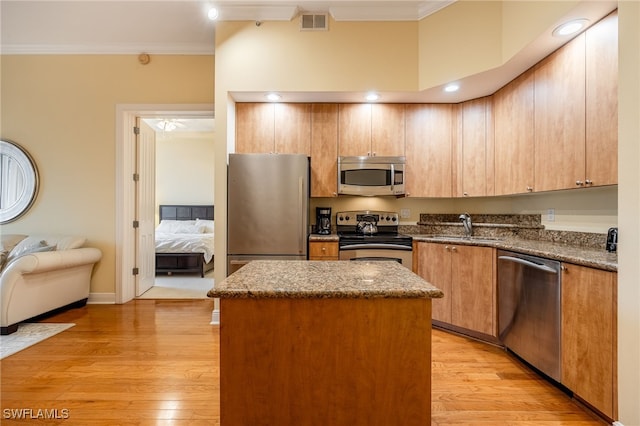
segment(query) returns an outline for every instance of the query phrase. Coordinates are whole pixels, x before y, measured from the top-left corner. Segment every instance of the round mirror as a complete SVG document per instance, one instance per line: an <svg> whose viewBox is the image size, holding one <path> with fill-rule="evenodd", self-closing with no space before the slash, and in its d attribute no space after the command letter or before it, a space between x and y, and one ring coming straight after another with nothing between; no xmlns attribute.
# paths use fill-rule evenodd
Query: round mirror
<svg viewBox="0 0 640 426"><path fill-rule="evenodd" d="M35 200L38 188L38 173L34 162L28 153L21 147L17 144L4 140L0 140L0 225L15 220L26 212L31 206Z"/></svg>

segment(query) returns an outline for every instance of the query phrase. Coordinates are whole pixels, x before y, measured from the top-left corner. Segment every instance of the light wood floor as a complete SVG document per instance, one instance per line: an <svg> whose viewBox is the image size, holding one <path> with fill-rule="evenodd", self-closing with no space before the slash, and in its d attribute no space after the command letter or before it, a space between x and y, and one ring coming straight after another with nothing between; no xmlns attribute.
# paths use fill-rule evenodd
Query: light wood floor
<svg viewBox="0 0 640 426"><path fill-rule="evenodd" d="M68 413L68 419L48 422L39 420L36 424L94 425L219 425L219 404L218 327L209 325L213 300L168 301L138 300L124 305L91 305L59 314L46 320L50 322L75 322L76 326L45 341L0 361L2 424L29 424L24 421L12 421L6 418L6 409L58 410L60 414ZM604 424L559 390L533 373L501 349L434 329L433 342L432 425L599 425Z"/></svg>

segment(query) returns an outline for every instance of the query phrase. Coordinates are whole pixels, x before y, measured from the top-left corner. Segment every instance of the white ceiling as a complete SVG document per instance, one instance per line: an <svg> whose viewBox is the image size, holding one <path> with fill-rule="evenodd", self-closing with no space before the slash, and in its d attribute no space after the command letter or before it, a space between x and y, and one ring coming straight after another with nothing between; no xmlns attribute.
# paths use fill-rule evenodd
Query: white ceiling
<svg viewBox="0 0 640 426"><path fill-rule="evenodd" d="M335 20L351 21L402 20L418 20L454 2L456 0L402 1L365 0L345 1L319 1L307 0L285 1L261 0L145 0L132 1L114 0L73 0L69 1L47 0L1 0L0 5L1 33L0 37L2 52L7 54L18 53L51 54L56 53L121 54L146 52L152 54L214 54L214 22L208 19L207 14L213 3L219 10L220 20L292 20L304 12L319 12L331 14Z"/></svg>

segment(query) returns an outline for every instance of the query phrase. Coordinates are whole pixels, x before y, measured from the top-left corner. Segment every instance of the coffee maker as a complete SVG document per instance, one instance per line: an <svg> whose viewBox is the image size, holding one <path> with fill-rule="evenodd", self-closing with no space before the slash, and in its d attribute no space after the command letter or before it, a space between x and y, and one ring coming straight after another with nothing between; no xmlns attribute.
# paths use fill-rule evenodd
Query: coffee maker
<svg viewBox="0 0 640 426"><path fill-rule="evenodd" d="M316 234L327 235L331 233L331 207L316 207Z"/></svg>

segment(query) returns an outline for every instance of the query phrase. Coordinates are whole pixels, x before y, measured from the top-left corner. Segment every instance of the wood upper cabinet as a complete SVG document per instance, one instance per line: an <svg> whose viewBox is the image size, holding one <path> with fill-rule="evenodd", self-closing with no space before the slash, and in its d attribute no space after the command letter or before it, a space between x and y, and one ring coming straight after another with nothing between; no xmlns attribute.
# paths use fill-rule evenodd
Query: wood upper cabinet
<svg viewBox="0 0 640 426"><path fill-rule="evenodd" d="M585 185L595 186L617 184L618 121L618 17L616 11L590 28L586 32L586 162Z"/></svg>
<svg viewBox="0 0 640 426"><path fill-rule="evenodd" d="M452 143L453 121L453 106L449 104L411 104L406 106L406 140L405 147L406 151L405 188L407 196L418 197L452 197Z"/></svg>
<svg viewBox="0 0 640 426"><path fill-rule="evenodd" d="M416 252L415 273L442 290L445 298L432 300L432 316L434 320L449 324L494 337L497 335L496 304L496 254L494 248L434 243L416 242L414 248Z"/></svg>
<svg viewBox="0 0 640 426"><path fill-rule="evenodd" d="M527 71L493 95L493 110L495 127L494 146L495 163L494 167L495 181L495 195L503 195L524 193L533 191L534 181L534 76L533 71Z"/></svg>
<svg viewBox="0 0 640 426"><path fill-rule="evenodd" d="M276 103L274 106L274 151L277 153L302 154L310 156L311 132L311 104L303 103Z"/></svg>
<svg viewBox="0 0 640 426"><path fill-rule="evenodd" d="M333 197L337 196L338 119L338 104L313 104L311 111L311 197Z"/></svg>
<svg viewBox="0 0 640 426"><path fill-rule="evenodd" d="M563 264L562 279L562 383L582 399L613 420L617 418L617 286L617 273L569 264Z"/></svg>
<svg viewBox="0 0 640 426"><path fill-rule="evenodd" d="M339 156L405 156L404 141L404 132L405 122L404 105L400 104L339 104Z"/></svg>
<svg viewBox="0 0 640 426"><path fill-rule="evenodd" d="M534 117L535 128L534 132L535 144L535 176L534 191L545 191L579 187L584 181L585 149L585 35L582 33L541 62L535 69L535 94Z"/></svg>
<svg viewBox="0 0 640 426"><path fill-rule="evenodd" d="M311 104L263 103L236 103L236 153L285 153L310 155L311 129Z"/></svg>
<svg viewBox="0 0 640 426"><path fill-rule="evenodd" d="M240 153L265 153L274 152L275 131L274 110L274 103L236 103L236 131L235 152Z"/></svg>
<svg viewBox="0 0 640 426"><path fill-rule="evenodd" d="M456 137L454 161L455 165L453 179L454 195L460 197L486 196L493 195L494 189L494 143L494 136L492 109L492 100L489 96L457 104L456 108Z"/></svg>
<svg viewBox="0 0 640 426"><path fill-rule="evenodd" d="M405 156L405 105L401 104L371 104L371 149L374 156Z"/></svg>

